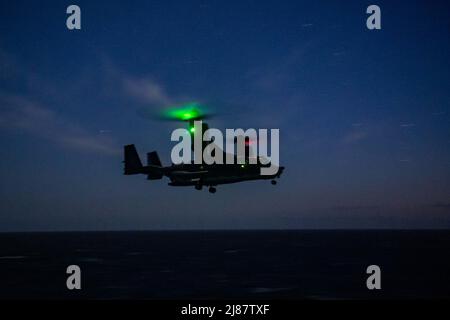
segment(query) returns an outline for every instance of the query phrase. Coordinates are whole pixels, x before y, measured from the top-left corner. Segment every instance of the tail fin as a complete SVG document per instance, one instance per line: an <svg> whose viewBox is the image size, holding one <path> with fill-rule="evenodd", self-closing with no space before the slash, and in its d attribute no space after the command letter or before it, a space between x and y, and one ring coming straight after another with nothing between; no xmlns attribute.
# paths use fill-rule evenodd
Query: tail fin
<svg viewBox="0 0 450 320"><path fill-rule="evenodd" d="M150 165L162 167L162 164L156 151L151 152L147 153L147 164Z"/></svg>
<svg viewBox="0 0 450 320"><path fill-rule="evenodd" d="M163 173L161 168L162 164L156 151L151 152L147 153L147 165L148 163L147 170L147 179L150 180L158 180L162 178L163 177Z"/></svg>
<svg viewBox="0 0 450 320"><path fill-rule="evenodd" d="M142 172L143 167L141 161L134 145L130 145L126 145L124 148L124 174L127 175L137 174Z"/></svg>

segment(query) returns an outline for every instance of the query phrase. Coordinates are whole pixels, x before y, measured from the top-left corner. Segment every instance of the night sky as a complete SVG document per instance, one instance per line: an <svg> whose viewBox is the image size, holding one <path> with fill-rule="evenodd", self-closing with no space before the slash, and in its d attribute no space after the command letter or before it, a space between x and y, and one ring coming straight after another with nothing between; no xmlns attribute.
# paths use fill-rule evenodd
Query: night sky
<svg viewBox="0 0 450 320"><path fill-rule="evenodd" d="M1 146L0 231L78 230L356 228L450 228L450 5L444 1L202 1L2 1L0 5L0 140ZM157 112L166 106L190 101L204 102L218 114L208 124L217 128L280 128L280 161L286 168L277 186L261 181L219 186L216 195L190 187L180 188L167 186L168 180L147 181L145 175L123 176L122 145L135 143L144 161L146 151L157 150L164 164L170 164L171 131L182 124L155 121L141 117L138 111L143 108ZM71 3L81 6L82 30L70 32L66 27L66 9ZM366 7L371 4L380 5L382 14L382 30L369 31L366 27Z"/></svg>

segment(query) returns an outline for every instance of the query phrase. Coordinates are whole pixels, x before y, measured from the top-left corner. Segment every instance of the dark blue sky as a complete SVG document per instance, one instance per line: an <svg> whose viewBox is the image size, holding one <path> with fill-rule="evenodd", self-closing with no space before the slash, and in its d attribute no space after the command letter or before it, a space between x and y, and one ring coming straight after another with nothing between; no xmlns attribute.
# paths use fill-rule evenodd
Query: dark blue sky
<svg viewBox="0 0 450 320"><path fill-rule="evenodd" d="M66 27L66 1L13 1L0 3L0 139L1 146L0 231L26 230L194 229L277 228L450 228L450 44L450 9L445 1L336 1L76 1L82 12L82 31L69 31ZM121 147L134 142L141 153L157 149L166 165L170 160L170 134L177 124L155 122L138 116L137 110L142 107L157 111L169 104L195 100L205 102L222 115L210 121L211 128L280 128L281 162L287 169L276 188L264 181L221 186L215 195L188 188L168 187L166 181L146 181L144 176L123 176ZM371 4L380 5L382 12L382 31L369 31L366 27L366 7Z"/></svg>

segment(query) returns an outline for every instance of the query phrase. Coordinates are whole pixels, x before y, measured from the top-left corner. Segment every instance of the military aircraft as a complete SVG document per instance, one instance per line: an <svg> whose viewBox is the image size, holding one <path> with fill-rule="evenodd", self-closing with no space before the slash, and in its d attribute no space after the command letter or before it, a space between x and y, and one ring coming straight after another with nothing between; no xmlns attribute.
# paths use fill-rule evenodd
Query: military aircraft
<svg viewBox="0 0 450 320"><path fill-rule="evenodd" d="M283 172L284 167L279 167L277 172L272 175L261 175L261 167L270 167L270 164L264 164L258 159L255 164L251 164L248 160L252 156L250 148L251 141L245 136L245 163L238 163L236 155L232 154L235 159L234 164L196 164L192 161L191 163L172 164L169 166L163 166L156 151L147 153L147 165L143 165L134 144L124 146L124 174L129 175L142 174L146 175L148 180L160 180L165 176L170 179L169 186L194 186L196 190L201 190L204 186L209 188L209 193L215 193L217 185L234 183L255 180L270 180L272 185L276 185L278 179ZM188 129L192 137L196 134L194 127L194 121L206 119L208 115L199 111L196 105L194 106L190 105L186 107L170 111L166 116L166 118L184 121L190 123ZM201 125L204 133L209 127L204 121ZM226 158L225 151L221 150Z"/></svg>

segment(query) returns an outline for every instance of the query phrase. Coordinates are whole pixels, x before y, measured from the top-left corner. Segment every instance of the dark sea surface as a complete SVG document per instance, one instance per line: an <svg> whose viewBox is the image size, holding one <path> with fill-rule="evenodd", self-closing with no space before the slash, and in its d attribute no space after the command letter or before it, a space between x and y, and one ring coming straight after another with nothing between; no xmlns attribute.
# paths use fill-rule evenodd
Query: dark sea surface
<svg viewBox="0 0 450 320"><path fill-rule="evenodd" d="M0 233L0 298L50 298L65 299L69 298L118 299L280 299L371 299L450 298L450 231L185 231L170 231L166 232L77 232L55 233ZM66 267L74 264L80 266L82 274L82 290L70 292L66 287ZM373 264L381 267L381 290L369 291L366 287L366 267Z"/></svg>

